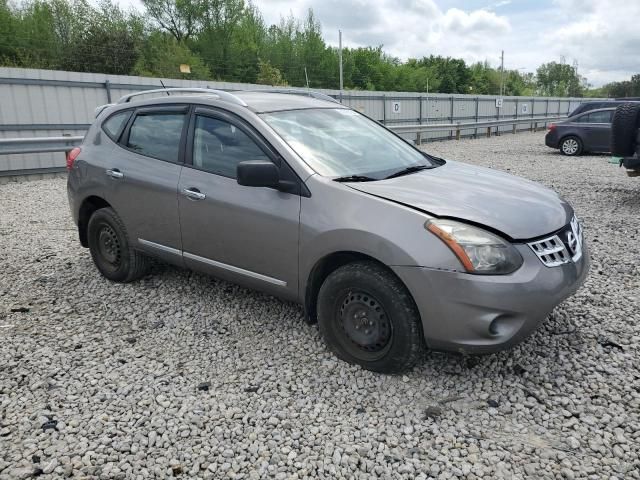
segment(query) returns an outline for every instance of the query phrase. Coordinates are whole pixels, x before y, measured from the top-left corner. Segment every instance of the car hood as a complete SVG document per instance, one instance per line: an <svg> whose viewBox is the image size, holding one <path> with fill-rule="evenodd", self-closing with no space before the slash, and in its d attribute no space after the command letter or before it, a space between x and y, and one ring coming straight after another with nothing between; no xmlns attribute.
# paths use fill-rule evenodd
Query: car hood
<svg viewBox="0 0 640 480"><path fill-rule="evenodd" d="M556 231L570 222L573 212L572 207L553 191L537 183L499 171L447 160L447 163L439 167L391 179L371 182L348 183L354 189L415 208L438 217L447 217L460 219L490 227L515 240L530 239Z"/></svg>

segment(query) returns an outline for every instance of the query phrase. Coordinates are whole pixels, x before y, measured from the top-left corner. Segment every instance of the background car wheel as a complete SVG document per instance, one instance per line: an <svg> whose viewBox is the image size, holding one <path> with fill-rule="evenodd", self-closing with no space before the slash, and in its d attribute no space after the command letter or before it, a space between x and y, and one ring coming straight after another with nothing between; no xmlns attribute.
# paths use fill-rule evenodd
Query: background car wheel
<svg viewBox="0 0 640 480"><path fill-rule="evenodd" d="M385 373L397 373L410 369L423 355L425 348L420 317L412 297L398 278L391 272L382 266L372 261L359 261L338 268L327 277L321 287L318 296L318 317L319 327L325 341L338 357L350 363L361 365L365 369Z"/></svg>
<svg viewBox="0 0 640 480"><path fill-rule="evenodd" d="M636 137L640 116L640 104L624 104L617 107L613 116L611 128L611 152L613 156L624 157L628 157L633 156L636 148Z"/></svg>
<svg viewBox="0 0 640 480"><path fill-rule="evenodd" d="M91 217L88 224L88 242L91 255L96 266L103 276L113 281L127 283L142 277L148 272L150 264L149 258L131 248L129 242L124 225L115 212L110 208L103 208L96 211Z"/></svg>
<svg viewBox="0 0 640 480"><path fill-rule="evenodd" d="M581 154L583 146L581 141L578 137L570 136L563 139L560 144L560 150L563 155L570 156L576 156Z"/></svg>

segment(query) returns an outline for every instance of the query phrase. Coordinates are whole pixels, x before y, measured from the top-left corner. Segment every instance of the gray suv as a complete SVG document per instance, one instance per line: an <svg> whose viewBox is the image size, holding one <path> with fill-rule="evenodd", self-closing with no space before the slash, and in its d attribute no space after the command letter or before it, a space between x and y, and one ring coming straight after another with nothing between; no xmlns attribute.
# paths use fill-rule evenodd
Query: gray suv
<svg viewBox="0 0 640 480"><path fill-rule="evenodd" d="M199 271L303 304L308 321L317 323L328 346L342 359L378 372L399 372L412 367L427 348L468 353L488 353L514 345L534 330L560 302L575 292L587 276L589 260L580 225L570 205L552 191L536 183L504 173L437 158L424 153L373 120L322 95L308 92L227 92L211 90L173 89L128 95L115 104L100 109L81 146L68 154L68 196L82 245L89 248L97 269L109 280L128 283L146 274L151 257ZM164 96L141 100L140 95L159 94Z"/></svg>

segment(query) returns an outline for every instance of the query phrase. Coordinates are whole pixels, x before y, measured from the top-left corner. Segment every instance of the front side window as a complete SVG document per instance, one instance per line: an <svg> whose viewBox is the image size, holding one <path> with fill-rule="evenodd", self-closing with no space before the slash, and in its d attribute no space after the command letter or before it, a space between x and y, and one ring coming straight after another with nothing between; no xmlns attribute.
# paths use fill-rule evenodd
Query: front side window
<svg viewBox="0 0 640 480"><path fill-rule="evenodd" d="M131 126L127 143L127 147L142 155L148 156L167 161L177 163L179 159L179 153L180 143L185 116L183 113L154 113L152 114L142 114L137 116Z"/></svg>
<svg viewBox="0 0 640 480"><path fill-rule="evenodd" d="M409 167L424 166L433 167L439 165L425 155L372 120L352 110L346 109L303 109L262 114L262 118L287 142L314 171L325 176L346 176L359 175L379 179Z"/></svg>
<svg viewBox="0 0 640 480"><path fill-rule="evenodd" d="M236 179L236 169L239 162L251 160L270 160L258 145L244 132L239 128L231 123L218 119L205 116L197 116L194 135L193 166L212 173Z"/></svg>

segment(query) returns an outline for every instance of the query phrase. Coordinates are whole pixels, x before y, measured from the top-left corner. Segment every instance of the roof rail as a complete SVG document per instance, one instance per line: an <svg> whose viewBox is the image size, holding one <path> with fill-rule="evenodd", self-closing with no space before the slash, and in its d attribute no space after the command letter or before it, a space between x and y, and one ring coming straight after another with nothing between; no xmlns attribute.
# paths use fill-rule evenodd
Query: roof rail
<svg viewBox="0 0 640 480"><path fill-rule="evenodd" d="M127 103L134 97L149 94L160 94L160 93L169 95L172 93L179 93L183 92L188 93L197 93L215 95L221 100L245 107L248 105L244 101L232 93L221 90L206 88L163 88L161 89L146 90L126 95L120 98L117 103L119 104L123 103Z"/></svg>
<svg viewBox="0 0 640 480"><path fill-rule="evenodd" d="M276 93L298 95L308 96L316 99L328 101L336 103L340 103L339 101L329 95L311 90L301 89L275 88L271 89L264 89L252 90L253 92Z"/></svg>

